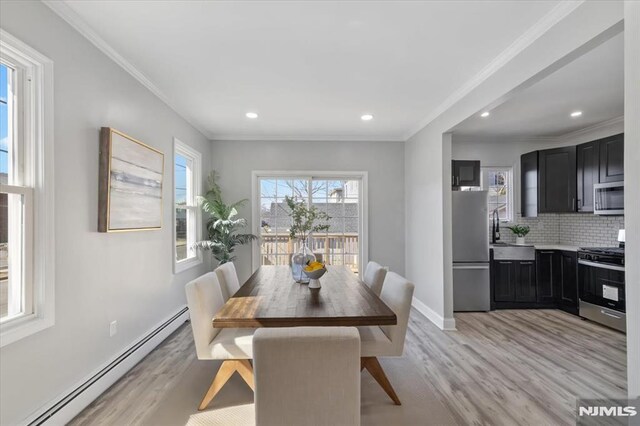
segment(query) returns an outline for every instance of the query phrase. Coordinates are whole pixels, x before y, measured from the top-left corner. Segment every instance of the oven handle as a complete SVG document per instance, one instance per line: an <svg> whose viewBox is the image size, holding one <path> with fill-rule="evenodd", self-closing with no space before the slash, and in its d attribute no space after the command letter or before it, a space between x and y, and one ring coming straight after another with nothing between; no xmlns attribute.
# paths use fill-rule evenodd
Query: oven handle
<svg viewBox="0 0 640 426"><path fill-rule="evenodd" d="M615 315L610 313L606 311L601 309L600 312L601 314L617 319L622 319L622 317L620 316Z"/></svg>
<svg viewBox="0 0 640 426"><path fill-rule="evenodd" d="M602 263L597 263L581 259L577 262L580 264L593 267L605 269L619 271L624 272L625 270L624 266L611 265Z"/></svg>

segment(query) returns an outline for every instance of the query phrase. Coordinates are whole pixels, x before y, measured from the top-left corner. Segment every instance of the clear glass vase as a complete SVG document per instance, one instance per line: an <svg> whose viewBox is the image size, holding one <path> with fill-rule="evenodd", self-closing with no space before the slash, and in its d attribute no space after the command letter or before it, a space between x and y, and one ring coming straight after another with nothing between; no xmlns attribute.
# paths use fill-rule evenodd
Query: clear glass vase
<svg viewBox="0 0 640 426"><path fill-rule="evenodd" d="M294 279L297 283L309 283L310 280L305 273L304 275L303 269L308 262L312 262L316 260L316 257L308 246L306 240L302 240L300 245L298 251L292 255L291 260L292 275Z"/></svg>

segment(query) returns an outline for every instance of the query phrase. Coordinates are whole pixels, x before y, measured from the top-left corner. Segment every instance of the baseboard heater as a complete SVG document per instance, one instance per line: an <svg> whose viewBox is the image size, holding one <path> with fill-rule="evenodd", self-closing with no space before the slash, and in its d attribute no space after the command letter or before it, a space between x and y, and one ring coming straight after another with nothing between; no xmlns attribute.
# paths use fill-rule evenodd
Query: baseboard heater
<svg viewBox="0 0 640 426"><path fill-rule="evenodd" d="M115 368L149 341L165 329L181 316L189 310L185 307L150 333L141 339L131 347L102 369L68 394L53 406L27 425L30 426L39 426L43 424L70 403L87 389Z"/></svg>

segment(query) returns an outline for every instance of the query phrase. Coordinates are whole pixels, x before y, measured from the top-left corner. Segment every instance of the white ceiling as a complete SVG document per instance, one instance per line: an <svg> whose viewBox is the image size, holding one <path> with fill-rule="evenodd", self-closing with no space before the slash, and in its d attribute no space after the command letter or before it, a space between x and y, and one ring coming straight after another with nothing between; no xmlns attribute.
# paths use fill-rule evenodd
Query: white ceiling
<svg viewBox="0 0 640 426"><path fill-rule="evenodd" d="M559 1L456 1L395 2L387 1L313 2L285 1L281 2L131 1L65 1L71 9L65 18L75 20L76 29L84 27L103 41L138 72L178 112L212 139L327 139L404 140L453 93L471 80L536 23L553 13ZM245 115L249 110L259 113L258 120L248 120ZM365 113L374 114L374 120L362 123L360 116Z"/></svg>
<svg viewBox="0 0 640 426"><path fill-rule="evenodd" d="M454 134L459 135L486 136L526 136L549 137L559 136L619 117L624 116L624 52L623 33L620 33L507 101L491 110L489 117L483 118L478 115L472 116L454 128ZM582 111L583 115L576 118L569 117L572 111Z"/></svg>

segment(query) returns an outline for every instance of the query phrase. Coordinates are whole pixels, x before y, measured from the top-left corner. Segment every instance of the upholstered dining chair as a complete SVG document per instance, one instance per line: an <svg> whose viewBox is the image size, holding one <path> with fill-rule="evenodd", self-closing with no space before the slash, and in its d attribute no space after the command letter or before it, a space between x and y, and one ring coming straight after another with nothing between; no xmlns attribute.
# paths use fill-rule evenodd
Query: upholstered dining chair
<svg viewBox="0 0 640 426"><path fill-rule="evenodd" d="M394 312L397 318L397 325L387 326L380 326L358 327L361 341L361 369L366 369L386 392L396 405L402 405L377 358L402 356L414 289L414 285L403 277L393 272L387 272L380 297Z"/></svg>
<svg viewBox="0 0 640 426"><path fill-rule="evenodd" d="M363 281L376 295L380 296L382 290L383 284L386 274L386 269L376 262L370 261L367 265L363 277Z"/></svg>
<svg viewBox="0 0 640 426"><path fill-rule="evenodd" d="M185 290L197 355L199 360L219 360L223 361L209 388L199 406L199 410L204 410L232 375L237 371L250 388L254 389L253 367L249 361L252 357L252 340L255 329L249 328L231 328L217 329L212 326L212 320L217 311L222 307L224 303L219 282L215 272L210 272L186 284Z"/></svg>
<svg viewBox="0 0 640 426"><path fill-rule="evenodd" d="M293 327L289 328L260 328L254 334L255 412L257 426L306 425L322 426L347 425L360 425L360 341L357 329L353 327Z"/></svg>
<svg viewBox="0 0 640 426"><path fill-rule="evenodd" d="M233 295L239 290L240 286L239 280L237 274L234 264L232 262L228 262L223 264L216 268L215 272L221 285L222 293L225 302Z"/></svg>

